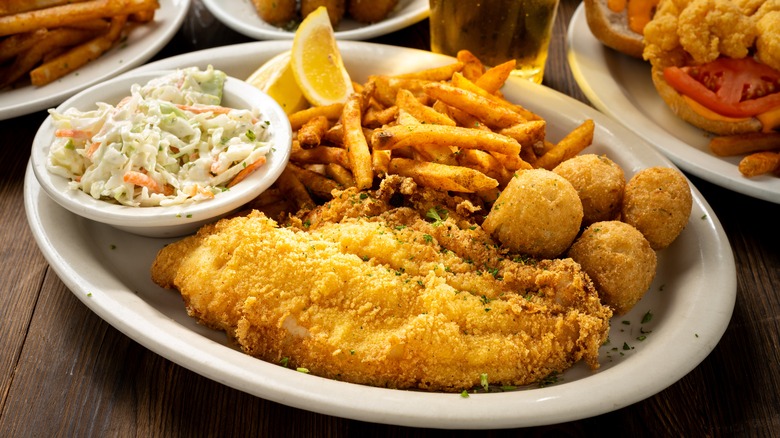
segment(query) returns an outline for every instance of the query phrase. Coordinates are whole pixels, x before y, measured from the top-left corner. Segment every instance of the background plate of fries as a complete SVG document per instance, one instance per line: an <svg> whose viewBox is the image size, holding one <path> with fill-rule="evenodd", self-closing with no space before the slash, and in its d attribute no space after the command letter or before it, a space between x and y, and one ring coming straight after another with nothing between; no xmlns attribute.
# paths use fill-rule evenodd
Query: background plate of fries
<svg viewBox="0 0 780 438"><path fill-rule="evenodd" d="M204 5L208 8L211 13L227 26L240 33L259 40L282 39L291 39L295 36L294 29L287 29L269 24L261 19L251 0L203 0ZM394 9L382 20L371 24L361 23L346 15L338 25L334 27L336 38L344 40L364 40L383 35L416 23L426 18L429 13L429 5L428 0L399 0ZM379 3L387 0L375 0ZM363 2L369 5L373 2Z"/></svg>
<svg viewBox="0 0 780 438"><path fill-rule="evenodd" d="M568 57L575 79L592 104L636 133L657 148L683 170L722 187L753 197L780 204L780 178L770 173L746 178L737 167L744 155L726 156L715 155L710 149L709 143L713 136L691 125L674 115L658 94L652 83L649 63L620 54L602 45L590 32L585 18L584 9L581 4L571 21L568 37Z"/></svg>
<svg viewBox="0 0 780 438"><path fill-rule="evenodd" d="M148 2L160 6L144 19L128 19L117 38L102 48L106 51L98 58L88 62L77 69L40 86L32 85L27 72L14 84L0 89L0 119L6 119L53 107L86 88L144 63L156 54L177 32L186 16L191 0L160 0ZM99 25L101 21L108 21L115 13L108 10L107 2L83 1L36 11L33 17L20 11L18 16L6 15L0 19L10 19L18 18L28 22L27 26L36 26L36 21L43 20L50 22L67 22L69 26L48 26L45 38L61 38L63 33L77 28L81 32ZM82 16L97 17L72 23L67 17ZM33 48L47 45L37 40ZM14 68L14 61L10 60L6 68ZM52 55L59 50L52 42ZM146 0L132 0L128 3L144 3ZM88 38L83 45L91 43L96 37ZM96 36L100 36L101 28L95 28ZM107 19L100 19L102 13L109 14ZM44 62L51 55L43 53ZM14 37L8 34L0 39ZM73 56L80 57L80 53L74 52Z"/></svg>
<svg viewBox="0 0 780 438"><path fill-rule="evenodd" d="M324 414L373 422L420 427L470 429L490 429L551 424L599 415L645 399L671 385L697 366L715 347L729 323L736 299L736 277L732 252L719 221L703 197L693 187L693 209L686 228L672 245L659 253L657 277L642 300L629 314L613 319L609 345L601 348L600 367L595 373L581 363L557 376L554 382L509 390L462 394L393 390L335 381L303 373L250 357L230 345L224 334L199 325L187 315L178 293L161 289L150 280L149 269L158 250L174 240L138 237L72 215L51 201L28 170L25 185L25 205L31 229L43 253L62 280L84 304L109 323L149 349L208 378L268 400ZM671 162L626 128L588 106L548 88L512 78L501 90L507 99L536 113L547 122L547 137L555 143L590 118L595 124L594 138L586 153L606 154L630 175L648 166L672 166ZM359 42L341 41L338 45L352 80L362 84L370 74L395 75L451 64L454 59L417 50ZM210 65L238 78L247 77L263 63L291 46L291 41L268 41L222 47L169 58L139 68L153 70Z"/></svg>

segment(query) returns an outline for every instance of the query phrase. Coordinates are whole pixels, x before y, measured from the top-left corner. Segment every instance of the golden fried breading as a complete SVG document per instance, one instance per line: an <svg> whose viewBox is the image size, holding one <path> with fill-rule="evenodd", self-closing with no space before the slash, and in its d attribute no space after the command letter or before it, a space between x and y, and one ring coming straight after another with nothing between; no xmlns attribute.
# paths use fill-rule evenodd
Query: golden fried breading
<svg viewBox="0 0 780 438"><path fill-rule="evenodd" d="M153 280L161 286L180 290L189 314L209 327L226 331L247 353L276 364L286 357L290 366L307 368L312 374L344 381L385 387L459 391L479 384L484 372L492 385L522 385L538 381L551 373L563 371L579 360L598 367L598 350L608 335L611 310L602 305L590 280L571 259L532 262L514 261L496 248L487 234L478 226L461 227L462 220L455 211L437 210L438 219L424 218L411 207L386 208L375 216L350 217L349 211L373 211L385 203L350 188L333 199L333 210L345 213L338 222L320 220L313 224L281 228L258 212L205 226L198 234L162 248L152 267ZM356 204L371 204L365 208L352 208Z"/></svg>
<svg viewBox="0 0 780 438"><path fill-rule="evenodd" d="M325 6L327 10L332 27L336 28L344 16L346 8L346 0L301 0L301 17L304 18L319 7L321 6Z"/></svg>
<svg viewBox="0 0 780 438"><path fill-rule="evenodd" d="M688 222L692 207L692 194L687 180L681 172L673 168L663 167L651 167L640 170L628 182L625 189L622 210L622 220L638 229L647 239L654 250L661 250L670 245L682 231Z"/></svg>
<svg viewBox="0 0 780 438"><path fill-rule="evenodd" d="M751 54L754 48L758 58L764 63L776 69L780 69L780 29L776 12L780 11L780 0L743 0L739 1L723 0L665 0L660 3L653 19L644 29L645 46L643 57L651 62L654 67L662 68L673 65L677 66L703 64L714 60L721 56L733 58L743 58Z"/></svg>
<svg viewBox="0 0 780 438"><path fill-rule="evenodd" d="M616 163L604 155L588 154L582 154L574 157L561 163L552 170L567 180L574 186L581 200L583 209L583 217L582 222L584 226L596 222L610 220L617 218L619 214L626 182L624 172Z"/></svg>
<svg viewBox="0 0 780 438"><path fill-rule="evenodd" d="M657 263L656 253L642 234L631 225L618 221L604 221L591 224L575 242L568 251L569 257L578 262L593 281L603 302L608 305L619 315L627 313L646 293L655 276Z"/></svg>
<svg viewBox="0 0 780 438"><path fill-rule="evenodd" d="M287 23L297 18L297 7L296 0L251 0L261 19L267 23L279 26Z"/></svg>
<svg viewBox="0 0 780 438"><path fill-rule="evenodd" d="M554 172L542 169L519 170L502 191L482 225L486 230L505 246L515 251L535 257L549 258L558 256L570 246L579 232L583 216L583 208L577 192L570 182Z"/></svg>
<svg viewBox="0 0 780 438"><path fill-rule="evenodd" d="M395 8L398 3L398 0L349 0L348 11L351 17L360 22L365 23L375 23L386 18L389 13Z"/></svg>

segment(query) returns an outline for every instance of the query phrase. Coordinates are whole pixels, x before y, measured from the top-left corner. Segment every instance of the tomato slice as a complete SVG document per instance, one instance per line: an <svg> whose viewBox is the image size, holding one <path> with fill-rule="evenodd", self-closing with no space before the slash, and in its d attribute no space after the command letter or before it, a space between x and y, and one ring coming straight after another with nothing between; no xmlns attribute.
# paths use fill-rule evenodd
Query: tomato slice
<svg viewBox="0 0 780 438"><path fill-rule="evenodd" d="M760 63L752 57L738 59L722 58L700 66L672 67L664 69L664 79L679 92L688 96L716 113L730 117L750 117L780 107L780 72Z"/></svg>

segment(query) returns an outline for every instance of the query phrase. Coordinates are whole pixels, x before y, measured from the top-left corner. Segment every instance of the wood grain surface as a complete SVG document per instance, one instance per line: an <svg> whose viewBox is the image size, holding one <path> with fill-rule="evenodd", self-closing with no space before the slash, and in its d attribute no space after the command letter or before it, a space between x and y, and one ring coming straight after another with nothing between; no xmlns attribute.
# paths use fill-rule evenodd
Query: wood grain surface
<svg viewBox="0 0 780 438"><path fill-rule="evenodd" d="M99 318L79 302L48 265L37 246L28 227L23 204L23 181L33 136L47 113L40 112L0 122L0 161L6 165L0 175L0 289L0 437L215 436L409 437L428 436L430 430L369 423L312 413L257 398L202 377L147 350ZM736 259L738 293L732 321L718 346L698 367L670 387L645 400L607 414L568 423L526 429L482 431L479 436L592 436L596 435L647 436L774 436L780 427L780 206L732 192L688 175L716 212L726 232ZM204 48L250 41L217 22L196 0L182 29L155 59ZM565 32L578 0L562 0L544 84L588 103L572 77L565 57ZM371 41L425 49L428 43L427 20L416 25ZM449 435L467 435L468 431L449 431Z"/></svg>

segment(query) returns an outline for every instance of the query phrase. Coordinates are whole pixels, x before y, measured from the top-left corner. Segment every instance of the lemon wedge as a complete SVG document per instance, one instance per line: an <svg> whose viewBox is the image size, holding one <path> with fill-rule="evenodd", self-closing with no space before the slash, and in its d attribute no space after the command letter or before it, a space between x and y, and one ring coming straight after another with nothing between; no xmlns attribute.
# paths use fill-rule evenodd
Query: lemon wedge
<svg viewBox="0 0 780 438"><path fill-rule="evenodd" d="M298 85L306 98L312 105L319 106L345 102L347 98L353 91L352 83L348 73L345 68L336 41L327 11L324 6L320 6L302 21L294 37L291 53L291 67Z"/></svg>
<svg viewBox="0 0 780 438"><path fill-rule="evenodd" d="M290 61L291 57L290 51L285 51L275 56L258 68L255 72L250 75L246 81L267 94L277 102L288 115L306 108L310 106L297 83L293 74Z"/></svg>

